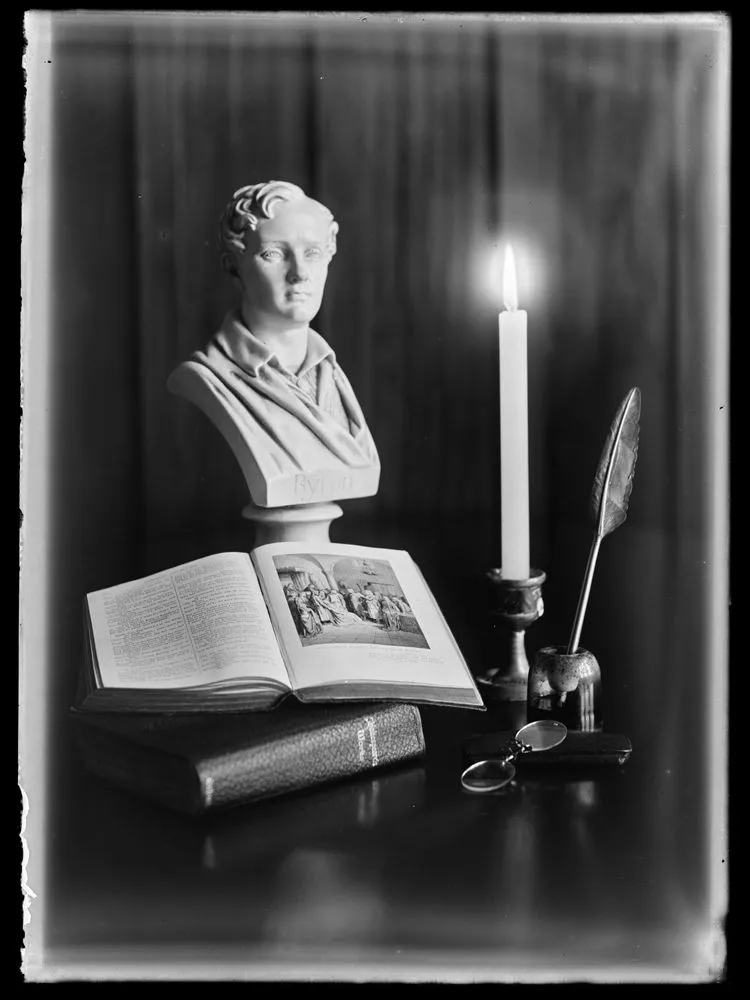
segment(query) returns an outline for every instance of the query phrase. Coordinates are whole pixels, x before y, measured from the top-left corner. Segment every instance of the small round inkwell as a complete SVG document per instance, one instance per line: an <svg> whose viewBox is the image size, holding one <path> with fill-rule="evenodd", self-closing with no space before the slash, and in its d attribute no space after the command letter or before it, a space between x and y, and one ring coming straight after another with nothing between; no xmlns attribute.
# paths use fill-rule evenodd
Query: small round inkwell
<svg viewBox="0 0 750 1000"><path fill-rule="evenodd" d="M567 646L548 646L540 649L535 654L528 682L528 694L527 715L530 720L557 720L564 723L568 729L585 732L601 732L603 728L602 715L601 672L597 659L591 652L579 646L572 653Z"/></svg>

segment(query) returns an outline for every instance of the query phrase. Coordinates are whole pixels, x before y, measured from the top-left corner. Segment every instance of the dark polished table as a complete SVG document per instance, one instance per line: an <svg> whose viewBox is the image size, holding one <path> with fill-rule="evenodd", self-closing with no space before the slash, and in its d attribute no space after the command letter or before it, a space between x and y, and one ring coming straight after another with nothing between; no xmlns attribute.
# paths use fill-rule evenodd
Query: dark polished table
<svg viewBox="0 0 750 1000"><path fill-rule="evenodd" d="M241 808L197 822L125 793L84 772L70 744L60 751L50 830L46 962L59 978L401 981L702 981L721 977L724 959L722 926L723 802L713 809L715 735L702 589L692 585L701 569L687 546L682 577L641 573L644 562L654 567L670 554L633 528L611 578L604 559L597 599L614 604L612 588L625 586L631 605L607 623L595 611L587 634L600 656L608 696L605 729L630 736L634 750L628 765L567 773L518 771L516 782L502 793L480 797L463 791L459 782L464 737L517 726L525 720L525 704L515 704L484 712L424 707L425 759L363 778ZM645 614L669 579L680 614ZM630 617L653 623L649 635L627 627ZM546 639L540 621L528 641ZM561 627L552 614L550 632Z"/></svg>

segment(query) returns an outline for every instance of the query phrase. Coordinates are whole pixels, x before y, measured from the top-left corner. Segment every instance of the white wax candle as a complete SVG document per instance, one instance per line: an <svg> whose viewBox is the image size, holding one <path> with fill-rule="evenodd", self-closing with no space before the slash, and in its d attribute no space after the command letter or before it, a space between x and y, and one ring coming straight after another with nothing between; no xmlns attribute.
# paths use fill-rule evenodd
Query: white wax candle
<svg viewBox="0 0 750 1000"><path fill-rule="evenodd" d="M499 316L500 427L501 433L501 488L502 574L505 579L527 579L530 575L529 536L528 425L527 373L527 313L517 308L515 268L512 250L507 247L504 271L504 300L506 308Z"/></svg>

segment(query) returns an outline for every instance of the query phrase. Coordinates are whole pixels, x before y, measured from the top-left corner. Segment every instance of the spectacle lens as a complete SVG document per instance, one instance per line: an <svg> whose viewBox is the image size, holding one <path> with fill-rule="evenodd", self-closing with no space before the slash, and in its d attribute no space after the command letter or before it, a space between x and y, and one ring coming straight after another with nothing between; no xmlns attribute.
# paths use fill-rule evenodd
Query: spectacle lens
<svg viewBox="0 0 750 1000"><path fill-rule="evenodd" d="M516 734L515 739L528 746L534 751L543 751L551 749L562 743L567 735L567 727L562 723L555 720L541 720L524 725Z"/></svg>
<svg viewBox="0 0 750 1000"><path fill-rule="evenodd" d="M512 781L516 772L513 762L522 754L532 752L541 752L554 748L563 742L567 735L567 727L557 720L541 720L529 723L519 729L513 738L497 752L496 756L491 759L479 761L466 768L461 775L461 784L465 790L476 793L488 793L500 790Z"/></svg>
<svg viewBox="0 0 750 1000"><path fill-rule="evenodd" d="M471 792L484 793L498 791L512 781L515 775L515 768L512 764L499 760L486 760L473 764L464 771L461 778L462 787Z"/></svg>

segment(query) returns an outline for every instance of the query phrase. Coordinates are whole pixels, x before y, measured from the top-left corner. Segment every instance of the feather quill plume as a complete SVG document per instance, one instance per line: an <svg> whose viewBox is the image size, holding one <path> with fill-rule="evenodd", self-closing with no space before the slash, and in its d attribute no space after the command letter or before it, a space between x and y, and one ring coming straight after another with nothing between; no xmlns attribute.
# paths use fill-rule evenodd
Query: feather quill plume
<svg viewBox="0 0 750 1000"><path fill-rule="evenodd" d="M637 457L641 407L640 388L634 387L628 393L622 402L611 425L594 478L590 502L590 515L594 524L594 534L567 651L571 655L577 648L590 593L592 580L600 546L604 537L616 529L626 520Z"/></svg>

